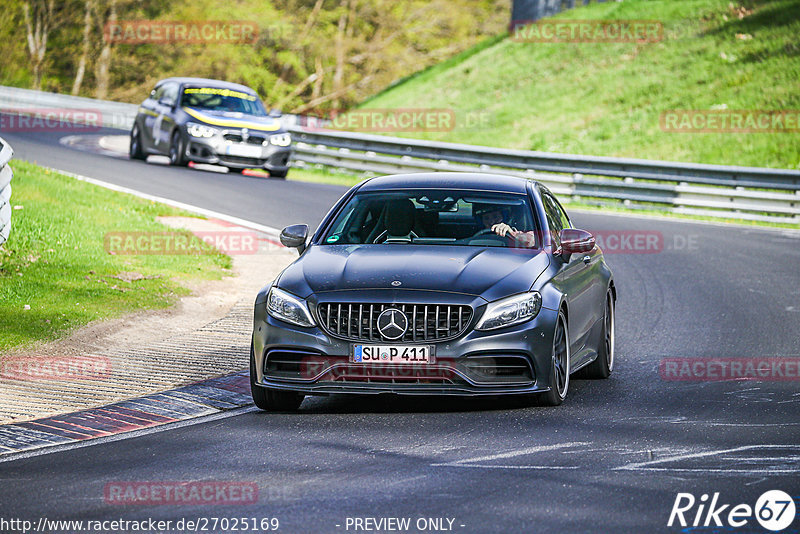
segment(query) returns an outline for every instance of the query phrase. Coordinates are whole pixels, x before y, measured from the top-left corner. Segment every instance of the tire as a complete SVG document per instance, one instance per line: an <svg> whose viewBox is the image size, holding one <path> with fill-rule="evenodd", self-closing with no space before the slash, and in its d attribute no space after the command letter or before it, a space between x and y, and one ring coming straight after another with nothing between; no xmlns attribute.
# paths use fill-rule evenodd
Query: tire
<svg viewBox="0 0 800 534"><path fill-rule="evenodd" d="M580 371L580 378L597 379L608 379L613 370L615 354L615 314L613 296L609 289L606 299L602 336L598 348L598 356L593 362Z"/></svg>
<svg viewBox="0 0 800 534"><path fill-rule="evenodd" d="M553 338L552 358L549 381L550 386L550 390L539 395L538 402L544 406L556 406L561 405L567 395L570 381L569 343L568 330L566 318L563 312L559 311Z"/></svg>
<svg viewBox="0 0 800 534"><path fill-rule="evenodd" d="M133 160L146 160L146 156L143 151L141 144L141 134L138 125L134 123L130 136L129 157Z"/></svg>
<svg viewBox="0 0 800 534"><path fill-rule="evenodd" d="M169 155L170 165L175 166L186 166L188 162L185 157L184 152L185 148L179 131L175 130L171 137L169 149Z"/></svg>
<svg viewBox="0 0 800 534"><path fill-rule="evenodd" d="M269 177L272 178L280 179L284 179L287 177L288 171L289 170L286 170L282 171L268 171L269 173Z"/></svg>
<svg viewBox="0 0 800 534"><path fill-rule="evenodd" d="M251 394L255 405L260 409L266 411L276 411L291 412L297 410L304 399L304 395L298 393L287 391L269 389L256 385L255 380L256 375L255 366L254 350L251 341L250 358L250 376Z"/></svg>

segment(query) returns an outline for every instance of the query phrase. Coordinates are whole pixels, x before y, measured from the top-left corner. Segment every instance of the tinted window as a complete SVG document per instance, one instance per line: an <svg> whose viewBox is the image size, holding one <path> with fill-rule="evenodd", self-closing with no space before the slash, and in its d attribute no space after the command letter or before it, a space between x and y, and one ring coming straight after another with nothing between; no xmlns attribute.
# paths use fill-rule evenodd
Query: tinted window
<svg viewBox="0 0 800 534"><path fill-rule="evenodd" d="M174 105L177 99L178 91L178 85L175 83L168 83L163 85L163 93L160 98L165 104L170 105Z"/></svg>
<svg viewBox="0 0 800 534"><path fill-rule="evenodd" d="M266 116L267 113L259 98L255 95L240 91L225 88L211 87L184 87L182 98L182 105L198 109L215 111L250 114L251 115Z"/></svg>
<svg viewBox="0 0 800 534"><path fill-rule="evenodd" d="M537 246L535 236L537 231L527 195L450 190L413 190L357 193L340 211L322 240L322 244L399 244L485 246L523 248L533 248ZM501 237L492 228L499 224L505 224L512 228L513 237Z"/></svg>
<svg viewBox="0 0 800 534"><path fill-rule="evenodd" d="M564 227L559 209L553 198L548 194L543 192L542 195L543 204L551 237L555 241L557 245L560 245L560 238L559 233Z"/></svg>

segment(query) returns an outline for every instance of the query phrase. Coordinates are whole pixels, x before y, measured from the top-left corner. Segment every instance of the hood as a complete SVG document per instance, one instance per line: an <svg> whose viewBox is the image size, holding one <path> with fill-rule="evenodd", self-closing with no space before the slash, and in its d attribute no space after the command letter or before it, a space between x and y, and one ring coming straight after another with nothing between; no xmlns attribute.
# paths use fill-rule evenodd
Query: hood
<svg viewBox="0 0 800 534"><path fill-rule="evenodd" d="M479 296L490 301L509 295L529 290L536 279L549 264L548 256L543 251L486 247L390 245L317 245L310 248L282 273L278 286L305 299L312 293L353 289L405 289L443 291ZM392 286L392 281L399 281L401 286Z"/></svg>
<svg viewBox="0 0 800 534"><path fill-rule="evenodd" d="M276 119L272 117L247 114L239 112L235 112L208 110L202 110L195 108L184 106L182 109L193 119L212 126L232 128L247 128L251 130L257 130L273 132L277 131L281 129L281 123Z"/></svg>

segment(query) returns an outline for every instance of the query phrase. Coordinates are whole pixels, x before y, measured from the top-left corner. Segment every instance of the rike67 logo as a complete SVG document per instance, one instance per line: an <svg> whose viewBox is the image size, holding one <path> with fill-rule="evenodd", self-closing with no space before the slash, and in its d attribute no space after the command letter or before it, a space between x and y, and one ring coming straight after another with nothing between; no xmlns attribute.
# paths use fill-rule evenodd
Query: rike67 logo
<svg viewBox="0 0 800 534"><path fill-rule="evenodd" d="M754 518L759 525L765 529L776 532L786 529L793 523L796 515L796 506L791 496L782 490L771 490L762 494L757 500L754 507L745 503L733 505L720 503L720 494L716 491L710 499L708 494L703 494L698 501L692 493L678 493L674 502L669 518L667 526L694 527L721 527L725 526L735 528L747 526Z"/></svg>

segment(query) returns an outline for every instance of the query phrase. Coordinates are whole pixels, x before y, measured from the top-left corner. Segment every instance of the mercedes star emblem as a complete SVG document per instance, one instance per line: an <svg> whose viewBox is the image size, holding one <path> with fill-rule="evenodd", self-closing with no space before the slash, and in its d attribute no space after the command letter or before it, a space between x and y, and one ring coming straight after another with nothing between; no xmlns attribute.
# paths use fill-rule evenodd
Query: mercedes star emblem
<svg viewBox="0 0 800 534"><path fill-rule="evenodd" d="M377 329L384 338L391 340L395 340L400 338L406 333L408 326L408 320L404 313L400 310L395 308L388 308L381 313L378 317L377 324Z"/></svg>

